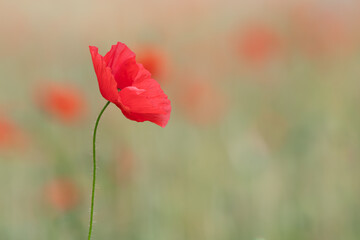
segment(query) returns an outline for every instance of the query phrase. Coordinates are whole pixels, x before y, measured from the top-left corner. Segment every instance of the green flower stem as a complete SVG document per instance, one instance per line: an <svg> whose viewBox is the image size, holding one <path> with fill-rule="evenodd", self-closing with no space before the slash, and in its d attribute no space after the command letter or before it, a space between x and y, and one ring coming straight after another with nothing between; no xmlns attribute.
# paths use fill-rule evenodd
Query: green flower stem
<svg viewBox="0 0 360 240"><path fill-rule="evenodd" d="M88 240L92 239L91 238L93 222L94 205L95 193L96 173L96 135L99 122L101 117L103 113L110 103L110 101L108 101L103 108L97 118L96 123L94 128L93 139L93 172L92 191L91 200L90 219L90 223L89 227Z"/></svg>

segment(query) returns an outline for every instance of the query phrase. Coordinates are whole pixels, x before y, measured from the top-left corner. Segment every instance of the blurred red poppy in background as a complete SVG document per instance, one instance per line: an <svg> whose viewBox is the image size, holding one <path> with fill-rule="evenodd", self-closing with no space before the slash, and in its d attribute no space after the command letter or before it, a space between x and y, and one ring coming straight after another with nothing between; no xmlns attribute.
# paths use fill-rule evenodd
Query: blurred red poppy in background
<svg viewBox="0 0 360 240"><path fill-rule="evenodd" d="M115 167L113 168L116 179L119 183L130 181L133 176L135 168L136 158L136 154L129 148L125 148L120 151L121 152L116 152L114 164L115 164Z"/></svg>
<svg viewBox="0 0 360 240"><path fill-rule="evenodd" d="M0 150L6 150L15 148L18 149L24 147L25 143L25 137L23 133L16 124L7 118L3 116L0 116Z"/></svg>
<svg viewBox="0 0 360 240"><path fill-rule="evenodd" d="M119 42L112 46L111 50L103 57L98 52L98 48L93 46L89 46L101 94L107 100L117 105L128 119L139 122L150 121L162 127L166 126L170 117L171 108L170 101L159 85L156 80L152 79L149 71L144 68L142 64L137 63L135 59L135 54L124 44Z"/></svg>
<svg viewBox="0 0 360 240"><path fill-rule="evenodd" d="M338 9L327 8L323 5L301 4L303 5L298 5L291 11L291 15L290 17L294 36L293 38L296 43L298 48L311 57L324 57L333 56L333 54L345 54L349 53L353 50L355 38L354 27L351 21L351 14L346 14L346 9Z"/></svg>
<svg viewBox="0 0 360 240"><path fill-rule="evenodd" d="M52 207L57 210L61 211L65 211L75 208L79 201L79 189L71 179L59 178L52 181L46 185L44 190L45 198L46 202Z"/></svg>
<svg viewBox="0 0 360 240"><path fill-rule="evenodd" d="M241 58L242 58L248 63L252 65L261 65L265 63L275 57L281 52L282 46L282 40L280 34L272 27L268 25L264 24L250 24L244 28L242 32L237 36L237 40L238 44L237 46L237 50Z"/></svg>
<svg viewBox="0 0 360 240"><path fill-rule="evenodd" d="M62 84L63 85L53 83L44 86L37 92L36 99L39 106L45 111L56 118L66 123L72 123L80 119L84 116L86 108L85 100L84 96L80 90L73 86Z"/></svg>
<svg viewBox="0 0 360 240"><path fill-rule="evenodd" d="M138 62L142 64L144 67L146 69L155 77L157 81L162 82L166 82L166 77L168 73L169 69L169 60L166 55L164 51L163 51L159 48L152 46L145 46L140 49L137 54L137 58Z"/></svg>
<svg viewBox="0 0 360 240"><path fill-rule="evenodd" d="M185 114L193 123L201 125L206 124L212 124L217 122L223 117L226 110L226 103L225 96L214 86L210 82L203 80L198 79L188 83L183 86L183 91L181 91L180 96L179 102Z"/></svg>

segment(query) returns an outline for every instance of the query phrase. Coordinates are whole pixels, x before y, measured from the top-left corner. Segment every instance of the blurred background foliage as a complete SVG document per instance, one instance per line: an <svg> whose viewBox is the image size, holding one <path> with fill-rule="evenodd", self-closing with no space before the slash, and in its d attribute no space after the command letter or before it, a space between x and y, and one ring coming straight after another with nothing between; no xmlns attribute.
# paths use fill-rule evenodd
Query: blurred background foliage
<svg viewBox="0 0 360 240"><path fill-rule="evenodd" d="M118 41L126 43L160 83L172 102L173 112L168 126L164 129L149 123L138 123L127 120L114 104L106 111L100 125L97 145L99 166L96 197L94 239L173 240L225 239L278 240L360 239L360 175L360 115L359 111L360 95L360 3L356 0L299 1L272 0L252 1L218 0L86 1L6 0L0 2L0 191L0 240L85 239L87 233L91 182L91 140L94 121L105 101L100 95L88 47L95 44L103 55Z"/></svg>

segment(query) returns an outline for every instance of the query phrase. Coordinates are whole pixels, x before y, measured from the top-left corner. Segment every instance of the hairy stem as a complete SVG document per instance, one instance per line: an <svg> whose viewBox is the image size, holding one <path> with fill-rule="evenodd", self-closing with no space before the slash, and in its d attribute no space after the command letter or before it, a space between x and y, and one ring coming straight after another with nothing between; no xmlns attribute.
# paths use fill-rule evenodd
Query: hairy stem
<svg viewBox="0 0 360 240"><path fill-rule="evenodd" d="M95 193L96 173L96 135L99 122L103 113L110 103L110 101L108 101L103 108L97 118L96 123L94 128L93 139L93 172L92 191L91 199L90 218L89 231L88 236L88 240L92 239L91 238L93 222L94 205Z"/></svg>

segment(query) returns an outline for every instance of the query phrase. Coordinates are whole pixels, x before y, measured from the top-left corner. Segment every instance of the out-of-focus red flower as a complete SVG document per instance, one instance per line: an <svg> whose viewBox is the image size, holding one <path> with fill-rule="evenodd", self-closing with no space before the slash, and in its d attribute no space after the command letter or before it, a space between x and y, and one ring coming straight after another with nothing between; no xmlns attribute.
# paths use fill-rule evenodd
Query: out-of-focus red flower
<svg viewBox="0 0 360 240"><path fill-rule="evenodd" d="M184 112L189 119L196 124L202 125L205 124L211 124L216 122L220 120L224 114L226 110L226 101L224 95L210 83L204 80L194 80L194 81L187 83L183 88L180 94L179 102L181 105Z"/></svg>
<svg viewBox="0 0 360 240"><path fill-rule="evenodd" d="M251 24L244 29L238 36L238 52L243 59L250 64L258 65L259 64L263 64L278 55L282 48L282 41L281 37L273 27L263 24Z"/></svg>
<svg viewBox="0 0 360 240"><path fill-rule="evenodd" d="M126 181L131 179L134 172L136 158L135 154L131 149L127 148L126 148L120 151L120 153L116 153L115 158L115 163L116 165L114 169L115 171L115 175L118 182L121 182Z"/></svg>
<svg viewBox="0 0 360 240"><path fill-rule="evenodd" d="M79 192L78 188L72 180L68 179L64 179L60 178L61 179L56 179L51 181L50 183L45 186L45 199L48 204L55 209L61 211L65 211L73 209L78 203L79 201Z"/></svg>
<svg viewBox="0 0 360 240"><path fill-rule="evenodd" d="M142 64L153 76L157 78L157 80L162 82L167 78L165 78L168 73L168 67L169 69L168 62L169 62L164 51L158 48L148 46L150 47L144 47L138 52L137 57L138 62Z"/></svg>
<svg viewBox="0 0 360 240"><path fill-rule="evenodd" d="M101 94L107 100L117 105L128 119L139 122L150 121L162 127L166 126L170 117L171 107L170 101L157 82L151 78L150 72L145 69L143 65L136 62L135 55L125 44L119 42L112 46L111 50L103 57L98 52L98 48L94 46L89 47L98 81Z"/></svg>
<svg viewBox="0 0 360 240"><path fill-rule="evenodd" d="M86 111L85 99L81 91L73 86L56 84L51 84L43 86L38 92L36 96L39 106L48 113L60 120L67 123L71 123L81 119Z"/></svg>
<svg viewBox="0 0 360 240"><path fill-rule="evenodd" d="M340 14L341 11L326 9L325 6L321 6L309 4L304 4L296 7L291 13L291 22L294 35L294 41L299 49L311 57L330 57L336 54L345 54L351 52L355 39L354 29L351 28L352 24L348 21L352 17Z"/></svg>
<svg viewBox="0 0 360 240"><path fill-rule="evenodd" d="M14 123L8 119L2 116L0 116L0 150L3 150L15 148L21 148L24 146L25 142L25 138L23 133L22 132L15 123Z"/></svg>

